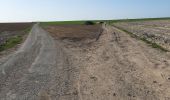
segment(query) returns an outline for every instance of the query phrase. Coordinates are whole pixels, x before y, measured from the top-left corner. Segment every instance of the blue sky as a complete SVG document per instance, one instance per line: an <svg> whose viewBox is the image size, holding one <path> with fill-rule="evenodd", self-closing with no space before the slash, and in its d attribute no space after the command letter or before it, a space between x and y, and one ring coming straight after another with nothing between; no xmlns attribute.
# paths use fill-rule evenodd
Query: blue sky
<svg viewBox="0 0 170 100"><path fill-rule="evenodd" d="M33 21L51 21L72 20L84 20L103 19L112 19L133 18L164 17L170 17L170 0L0 0L0 22L12 22Z"/></svg>

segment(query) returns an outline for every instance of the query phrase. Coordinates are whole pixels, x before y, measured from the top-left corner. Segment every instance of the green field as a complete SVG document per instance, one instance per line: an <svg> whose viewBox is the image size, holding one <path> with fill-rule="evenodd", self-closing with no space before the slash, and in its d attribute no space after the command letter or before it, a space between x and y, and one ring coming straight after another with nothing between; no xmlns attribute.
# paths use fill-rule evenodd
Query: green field
<svg viewBox="0 0 170 100"><path fill-rule="evenodd" d="M44 25L42 26L47 25L59 25L72 24L81 24L79 25L84 24L85 21L54 21L52 22L41 22L41 25Z"/></svg>
<svg viewBox="0 0 170 100"><path fill-rule="evenodd" d="M149 18L135 19L125 19L111 20L88 20L93 22L95 23L98 22L107 22L109 24L120 22L131 22L140 21L144 21L159 20L170 20L170 17L165 17L163 18ZM43 22L39 23L41 24L41 26L56 25L82 25L87 21L83 20L81 21L55 21L47 22Z"/></svg>

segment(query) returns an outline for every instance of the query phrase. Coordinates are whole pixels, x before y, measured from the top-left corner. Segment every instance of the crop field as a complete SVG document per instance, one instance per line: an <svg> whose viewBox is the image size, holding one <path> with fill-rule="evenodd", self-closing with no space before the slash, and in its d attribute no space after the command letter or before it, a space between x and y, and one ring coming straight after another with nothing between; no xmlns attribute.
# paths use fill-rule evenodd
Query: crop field
<svg viewBox="0 0 170 100"><path fill-rule="evenodd" d="M166 19L168 20L157 20L141 21L133 21L119 22L113 23L113 25L119 28L128 32L132 33L138 37L139 37L149 42L154 43L161 46L163 48L167 50L170 50L170 19Z"/></svg>

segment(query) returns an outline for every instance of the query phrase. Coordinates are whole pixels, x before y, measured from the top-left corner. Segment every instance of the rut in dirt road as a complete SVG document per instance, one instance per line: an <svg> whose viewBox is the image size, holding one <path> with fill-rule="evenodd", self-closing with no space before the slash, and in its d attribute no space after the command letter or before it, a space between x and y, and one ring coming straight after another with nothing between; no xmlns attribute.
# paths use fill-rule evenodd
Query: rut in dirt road
<svg viewBox="0 0 170 100"><path fill-rule="evenodd" d="M0 60L0 100L166 100L170 99L170 66L170 58L169 54L153 49L143 42L130 37L129 35L111 26L103 26L104 31L97 40L88 40L72 41L68 39L62 40L56 37L52 37L45 31L36 24L32 29L27 39L20 49L16 53L12 54L7 57Z"/></svg>

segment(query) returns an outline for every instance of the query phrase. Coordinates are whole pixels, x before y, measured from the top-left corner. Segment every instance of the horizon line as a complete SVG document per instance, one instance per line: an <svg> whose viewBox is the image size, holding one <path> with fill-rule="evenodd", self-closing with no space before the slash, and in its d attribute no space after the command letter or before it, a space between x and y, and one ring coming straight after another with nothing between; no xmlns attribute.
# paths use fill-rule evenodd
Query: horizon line
<svg viewBox="0 0 170 100"><path fill-rule="evenodd" d="M170 19L170 17L143 17L139 18L122 18L118 19L120 18L110 19L90 19L84 20L86 19L80 20L82 19L76 20L48 20L34 21L13 21L9 22L11 21L7 22L4 21L0 22L1 23L28 23L41 22L63 22L76 21L112 21L116 20L114 21L119 20L133 20L137 19L135 20L146 19Z"/></svg>

